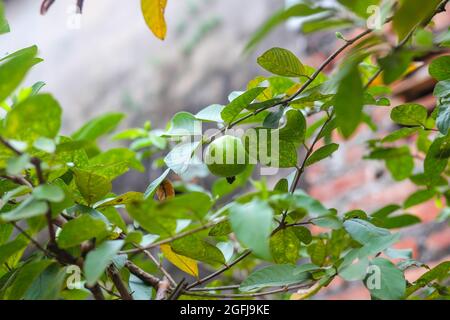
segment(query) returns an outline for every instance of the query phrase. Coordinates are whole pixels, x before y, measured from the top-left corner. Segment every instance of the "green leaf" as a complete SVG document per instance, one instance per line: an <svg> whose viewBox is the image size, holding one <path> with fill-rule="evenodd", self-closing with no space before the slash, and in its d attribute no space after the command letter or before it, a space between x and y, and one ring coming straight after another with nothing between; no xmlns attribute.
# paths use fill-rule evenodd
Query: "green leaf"
<svg viewBox="0 0 450 320"><path fill-rule="evenodd" d="M141 201L145 198L143 198L143 193L139 192L130 191L130 192L125 193L116 197L96 204L95 207L99 209L100 208L110 207L122 205L126 205L137 201Z"/></svg>
<svg viewBox="0 0 450 320"><path fill-rule="evenodd" d="M447 135L449 131L450 125L450 105L449 103L445 103L438 106L438 115L436 121L437 128L439 129L440 133L444 134L442 135Z"/></svg>
<svg viewBox="0 0 450 320"><path fill-rule="evenodd" d="M221 178L216 180L213 184L212 188L212 192L214 197L222 197L231 193L237 189L245 186L249 181L251 177L254 170L254 165L247 165L245 171L235 176L235 180L231 185L226 178Z"/></svg>
<svg viewBox="0 0 450 320"><path fill-rule="evenodd" d="M114 130L123 119L125 115L121 113L107 113L93 119L88 122L75 132L72 136L74 140L86 140L93 141L101 136L106 134Z"/></svg>
<svg viewBox="0 0 450 320"><path fill-rule="evenodd" d="M45 94L41 94L32 96L16 105L7 115L4 122L3 137L29 142L33 142L42 137L53 138L58 134L61 123L61 108L56 100L51 95Z"/></svg>
<svg viewBox="0 0 450 320"><path fill-rule="evenodd" d="M395 180L399 181L410 177L413 172L414 168L414 160L407 145L399 148L376 148L367 158L371 159L384 160L386 161L386 165Z"/></svg>
<svg viewBox="0 0 450 320"><path fill-rule="evenodd" d="M282 118L284 114L284 107L280 107L276 112L272 112L268 114L264 120L263 125L264 128L277 129L279 126L280 121Z"/></svg>
<svg viewBox="0 0 450 320"><path fill-rule="evenodd" d="M380 66L383 70L382 77L383 75L383 83L387 84L391 84L407 73L409 67L413 57L413 54L409 51L403 50L397 50L384 57L379 59L378 62Z"/></svg>
<svg viewBox="0 0 450 320"><path fill-rule="evenodd" d="M174 115L171 120L169 129L163 134L169 136L186 136L197 135L201 134L201 122L193 115L191 113L182 111Z"/></svg>
<svg viewBox="0 0 450 320"><path fill-rule="evenodd" d="M121 214L122 213L119 213L117 209L113 207L104 207L102 208L98 208L98 209L102 215L106 217L106 218L112 225L117 227L121 229L122 231L126 233L127 231L127 226Z"/></svg>
<svg viewBox="0 0 450 320"><path fill-rule="evenodd" d="M406 199L404 203L404 208L406 209L417 205L427 201L431 199L436 195L436 191L432 189L428 189L426 190L419 190L415 192Z"/></svg>
<svg viewBox="0 0 450 320"><path fill-rule="evenodd" d="M54 153L56 149L56 147L55 143L53 139L46 138L44 137L40 137L34 142L33 147L34 147L39 150L49 153Z"/></svg>
<svg viewBox="0 0 450 320"><path fill-rule="evenodd" d="M223 110L225 106L217 104L213 104L199 111L195 116L196 119L204 121L217 122L223 122L221 115L221 113Z"/></svg>
<svg viewBox="0 0 450 320"><path fill-rule="evenodd" d="M411 154L404 154L396 158L390 158L386 159L386 165L392 176L396 181L400 181L405 179L409 177L412 173L414 169L414 160Z"/></svg>
<svg viewBox="0 0 450 320"><path fill-rule="evenodd" d="M144 201L146 202L132 202L126 206L128 214L143 228L149 232L149 233L159 235L163 237L167 237L172 236L176 229L177 225L177 221L172 217L168 217L158 214L154 211L155 206L154 202Z"/></svg>
<svg viewBox="0 0 450 320"><path fill-rule="evenodd" d="M402 272L391 262L383 258L376 258L370 262L370 270L374 272L369 273L365 281L365 285L369 290L372 296L378 299L385 300L398 300L404 298L406 287L406 281Z"/></svg>
<svg viewBox="0 0 450 320"><path fill-rule="evenodd" d="M84 274L88 285L93 286L102 275L107 267L111 264L112 260L116 255L124 244L124 240L115 240L113 241L106 241L96 248L88 253L84 265Z"/></svg>
<svg viewBox="0 0 450 320"><path fill-rule="evenodd" d="M175 253L200 261L210 264L225 264L225 259L221 251L216 247L209 243L194 236L188 236L174 241L170 243L171 248Z"/></svg>
<svg viewBox="0 0 450 320"><path fill-rule="evenodd" d="M189 166L193 161L192 158L194 153L200 145L200 141L195 141L193 142L182 142L177 145L168 153L164 159L164 161L168 167L174 171L177 175L183 175L188 170Z"/></svg>
<svg viewBox="0 0 450 320"><path fill-rule="evenodd" d="M257 87L247 91L243 93L233 100L226 106L224 108L221 112L221 117L226 123L230 123L236 119L238 115L254 101L266 88L262 87Z"/></svg>
<svg viewBox="0 0 450 320"><path fill-rule="evenodd" d="M440 175L446 168L448 163L448 159L450 155L450 141L448 136L436 138L431 145L424 161L424 171L430 180L430 182L434 182L440 180Z"/></svg>
<svg viewBox="0 0 450 320"><path fill-rule="evenodd" d="M429 74L434 78L439 81L447 80L450 79L450 55L445 55L447 56L442 56L437 58L432 61L429 67Z"/></svg>
<svg viewBox="0 0 450 320"><path fill-rule="evenodd" d="M297 189L294 194L286 193L288 194L276 194L270 197L269 202L273 207L282 210L286 210L290 211L298 209L303 209L307 211L310 216L315 218L321 216L327 215L331 212L323 206L319 201L311 197L302 191Z"/></svg>
<svg viewBox="0 0 450 320"><path fill-rule="evenodd" d="M325 215L327 216L322 216L314 219L314 224L321 227L335 230L340 229L342 228L342 224L341 220L337 217L333 215Z"/></svg>
<svg viewBox="0 0 450 320"><path fill-rule="evenodd" d="M431 15L441 1L439 0L432 0L425 2L421 0L412 0L404 1L404 0L400 2L400 6L397 10L393 18L393 25L394 29L397 34L400 42L406 37L407 37L411 30L417 26Z"/></svg>
<svg viewBox="0 0 450 320"><path fill-rule="evenodd" d="M278 191L283 193L287 193L289 190L289 183L287 179L283 178L284 179L280 179L274 187L274 191Z"/></svg>
<svg viewBox="0 0 450 320"><path fill-rule="evenodd" d="M449 96L450 96L450 80L444 80L437 83L434 89L433 95L439 98L445 98Z"/></svg>
<svg viewBox="0 0 450 320"><path fill-rule="evenodd" d="M286 49L276 47L271 49L270 49L257 59L258 64L266 70L274 74L282 76L291 77L297 77L301 76L305 74L305 70L303 65L297 57L290 51Z"/></svg>
<svg viewBox="0 0 450 320"><path fill-rule="evenodd" d="M318 266L322 266L324 263L327 256L327 251L326 244L321 240L318 241L308 246L307 251L312 263Z"/></svg>
<svg viewBox="0 0 450 320"><path fill-rule="evenodd" d="M13 53L6 57L0 59L0 104L9 96L10 96L23 80L29 69L42 60L36 58L38 48L35 46L30 46L32 47L25 48Z"/></svg>
<svg viewBox="0 0 450 320"><path fill-rule="evenodd" d="M383 143L392 142L394 142L398 140L406 138L418 132L421 129L418 127L415 127L411 128L402 128L393 132L390 134L384 137L382 140Z"/></svg>
<svg viewBox="0 0 450 320"><path fill-rule="evenodd" d="M294 226L296 227L292 227L292 229L297 238L303 243L307 245L311 243L312 239L312 235L310 230L308 228L301 226Z"/></svg>
<svg viewBox="0 0 450 320"><path fill-rule="evenodd" d="M399 228L408 227L421 222L421 220L419 217L409 214L403 214L384 219L381 224L381 227L388 229L395 229Z"/></svg>
<svg viewBox="0 0 450 320"><path fill-rule="evenodd" d="M257 200L253 200L252 202L245 204L236 204L231 207L229 217L232 228L238 239L242 244L252 249L254 254L267 260L270 260L269 237L271 232L273 215L272 208L267 203Z"/></svg>
<svg viewBox="0 0 450 320"><path fill-rule="evenodd" d="M344 226L345 230L349 233L352 238L362 244L367 244L377 238L387 236L391 234L388 230L377 227L367 221L359 219L351 219L344 222Z"/></svg>
<svg viewBox="0 0 450 320"><path fill-rule="evenodd" d="M66 270L55 263L46 268L33 282L26 292L24 296L24 300L57 300L60 296L61 291L64 285L64 281L66 277Z"/></svg>
<svg viewBox="0 0 450 320"><path fill-rule="evenodd" d="M24 170L26 169L30 162L30 158L27 154L23 154L21 155L16 157L12 157L8 159L7 163L7 167L6 170L8 174L12 176L16 176L21 175Z"/></svg>
<svg viewBox="0 0 450 320"><path fill-rule="evenodd" d="M303 115L299 110L292 109L287 111L286 116L286 122L284 126L275 130L263 128L259 128L255 130L248 130L242 138L247 152L252 161L260 161L263 165L278 168L289 168L297 165L297 146L304 140L306 129L306 121Z"/></svg>
<svg viewBox="0 0 450 320"><path fill-rule="evenodd" d="M316 17L318 18L309 19L303 23L302 22L301 31L306 34L317 32L321 31L346 28L352 26L354 23L354 21L346 18L342 19L325 19L322 17Z"/></svg>
<svg viewBox="0 0 450 320"><path fill-rule="evenodd" d="M229 234L233 231L232 230L231 226L228 220L227 220L217 224L211 228L208 234L210 236L224 236Z"/></svg>
<svg viewBox="0 0 450 320"><path fill-rule="evenodd" d="M270 239L270 248L272 256L274 260L277 264L295 264L299 258L300 242L295 233L291 228L287 228L279 231L272 235Z"/></svg>
<svg viewBox="0 0 450 320"><path fill-rule="evenodd" d="M284 126L279 129L279 138L282 140L292 142L296 144L300 143L304 140L306 131L306 120L303 114L298 110L291 110L286 111L286 122Z"/></svg>
<svg viewBox="0 0 450 320"><path fill-rule="evenodd" d="M153 288L149 286L148 286L140 279L132 274L130 274L130 276L128 284L132 293L132 296L134 300L151 300L153 292Z"/></svg>
<svg viewBox="0 0 450 320"><path fill-rule="evenodd" d="M368 10L370 6L377 6L380 2L380 0L338 0L339 4L340 3L362 18L368 18L371 14Z"/></svg>
<svg viewBox="0 0 450 320"><path fill-rule="evenodd" d="M255 291L264 288L268 287L285 286L293 284L302 283L308 281L310 278L309 273L305 272L296 272L300 268L294 265L287 264L283 265L275 265L262 268L250 274L240 285L239 290L244 292Z"/></svg>
<svg viewBox="0 0 450 320"><path fill-rule="evenodd" d="M358 261L354 263L338 269L339 276L343 278L344 280L349 281L363 280L366 276L367 272L367 269L369 265L369 261L367 258L363 258L358 260Z"/></svg>
<svg viewBox="0 0 450 320"><path fill-rule="evenodd" d="M320 148L313 152L312 154L307 160L305 164L307 166L309 166L326 158L330 156L336 151L338 150L339 146L339 145L335 143L331 143Z"/></svg>
<svg viewBox="0 0 450 320"><path fill-rule="evenodd" d="M208 212L212 206L212 202L210 196L201 192L190 192L192 193L187 193L170 198L168 198L161 202L151 202L154 204L153 213L158 215L175 219L188 219L201 220Z"/></svg>
<svg viewBox="0 0 450 320"><path fill-rule="evenodd" d="M406 104L400 105L392 109L391 114L391 119L395 122L402 125L411 126L425 126L428 115L427 109L423 106L418 104L410 103Z"/></svg>
<svg viewBox="0 0 450 320"><path fill-rule="evenodd" d="M52 202L60 202L64 200L65 196L65 194L63 190L57 185L52 185L44 184L46 185L41 185L35 188L32 193L34 198L38 200L46 200Z"/></svg>
<svg viewBox="0 0 450 320"><path fill-rule="evenodd" d="M144 171L144 168L141 163L137 160L136 155L133 151L123 148L114 148L116 149L111 149L94 157L89 160L89 165L87 168L83 168L84 170L91 171L106 178L111 180L127 172L129 168L133 168L140 171Z"/></svg>
<svg viewBox="0 0 450 320"><path fill-rule="evenodd" d="M441 263L429 271L424 274L411 285L407 288L406 292L405 297L408 297L415 292L421 288L426 286L435 280L440 280L447 279L450 271L450 261L446 261Z"/></svg>
<svg viewBox="0 0 450 320"><path fill-rule="evenodd" d="M61 231L58 236L57 241L58 245L63 249L72 247L78 245L87 240L94 238L98 239L105 236L107 231L107 227L105 223L100 219L94 218L86 214L70 221L64 225Z"/></svg>
<svg viewBox="0 0 450 320"><path fill-rule="evenodd" d="M73 171L75 175L75 181L78 188L80 192L88 204L92 204L100 200L111 191L112 187L111 181L105 177L95 174L89 171L74 168Z"/></svg>
<svg viewBox="0 0 450 320"><path fill-rule="evenodd" d="M336 112L336 121L344 137L349 138L354 132L361 121L364 98L363 85L357 64L353 64L346 66L340 72L337 92L334 99L335 99L334 104Z"/></svg>
<svg viewBox="0 0 450 320"><path fill-rule="evenodd" d="M5 17L4 10L4 5L2 1L0 1L0 35L6 33L10 32L10 30L8 22Z"/></svg>
<svg viewBox="0 0 450 320"><path fill-rule="evenodd" d="M166 169L166 171L159 177L152 182L147 188L144 194L144 199L151 198L154 194L159 185L164 181L170 172L170 169Z"/></svg>
<svg viewBox="0 0 450 320"><path fill-rule="evenodd" d="M275 14L265 21L263 25L255 32L249 41L246 46L245 51L249 51L276 27L285 21L292 17L304 17L309 16L326 11L326 9L318 7L312 7L306 4L300 3L286 9L279 10Z"/></svg>
<svg viewBox="0 0 450 320"><path fill-rule="evenodd" d="M0 245L0 266L1 266L12 256L18 252L26 248L28 244L27 242L21 239L17 239L10 242Z"/></svg>
<svg viewBox="0 0 450 320"><path fill-rule="evenodd" d="M48 206L45 201L41 201L35 200L30 197L23 201L16 207L10 211L5 213L0 214L0 221L8 222L17 221L43 215L47 212Z"/></svg>
<svg viewBox="0 0 450 320"><path fill-rule="evenodd" d="M39 260L28 263L20 269L14 281L11 285L9 289L9 293L8 300L18 300L22 298L35 279L47 268L54 262L51 260Z"/></svg>

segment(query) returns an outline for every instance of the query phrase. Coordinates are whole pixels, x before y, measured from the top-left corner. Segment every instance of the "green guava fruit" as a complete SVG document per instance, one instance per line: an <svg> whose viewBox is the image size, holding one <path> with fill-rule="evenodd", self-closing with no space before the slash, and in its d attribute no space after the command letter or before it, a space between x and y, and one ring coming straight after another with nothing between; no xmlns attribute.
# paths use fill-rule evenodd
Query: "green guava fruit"
<svg viewBox="0 0 450 320"><path fill-rule="evenodd" d="M246 168L248 164L248 156L242 142L239 138L229 135L225 135L213 141L207 148L205 155L205 162L209 170L213 175L221 177L233 177L243 172Z"/></svg>

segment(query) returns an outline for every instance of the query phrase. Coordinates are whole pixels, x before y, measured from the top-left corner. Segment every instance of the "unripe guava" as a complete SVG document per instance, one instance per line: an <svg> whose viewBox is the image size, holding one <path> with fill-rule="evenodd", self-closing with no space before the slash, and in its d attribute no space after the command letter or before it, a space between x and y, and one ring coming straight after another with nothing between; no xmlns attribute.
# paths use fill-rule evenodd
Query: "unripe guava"
<svg viewBox="0 0 450 320"><path fill-rule="evenodd" d="M205 155L205 162L210 172L216 176L225 177L232 177L241 173L246 169L248 162L248 158L242 141L238 138L228 135L226 135L213 141L207 148Z"/></svg>

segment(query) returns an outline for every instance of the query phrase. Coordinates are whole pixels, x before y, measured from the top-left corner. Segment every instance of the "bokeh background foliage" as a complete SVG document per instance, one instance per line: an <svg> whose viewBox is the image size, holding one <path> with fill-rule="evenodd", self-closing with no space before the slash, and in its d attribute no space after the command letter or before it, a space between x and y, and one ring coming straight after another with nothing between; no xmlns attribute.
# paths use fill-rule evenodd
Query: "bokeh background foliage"
<svg viewBox="0 0 450 320"><path fill-rule="evenodd" d="M441 210L438 221L444 228L444 238L448 238L448 188L450 67L448 30L436 32L436 19L445 13L447 1L302 1L275 12L249 37L244 51L250 54L285 21L302 20L294 27L309 35L332 30L338 45L330 55L311 65L291 50L276 46L263 49L256 59L261 75L247 80L243 90L230 92L227 103L211 105L195 113L184 111L174 114L166 127L155 128L150 121L118 131L125 114L118 112L102 113L71 131L63 129L62 107L39 80L28 86L23 84L28 72L42 61L35 45L5 55L0 61L0 100L2 111L0 138L0 295L2 299L126 299L257 298L263 296L274 298L306 299L318 296L336 282L360 283L372 299L448 299L449 260L445 258L431 266L415 258L413 250L395 247L402 237L402 229L422 224L421 216L407 211L432 199ZM376 161L384 164L394 184L407 180L416 186L408 197L367 211L364 205L345 210L327 205L301 188L306 173L333 157L347 141L358 138L362 126L373 130L364 141L364 152L358 161ZM283 175L271 183L257 172L261 165L249 166L233 179L219 178L211 181L206 167L193 156L197 149L214 143L214 137L205 135L200 140L190 141L200 123L218 129L221 134L235 127L265 129L280 136L279 170ZM433 85L433 104L431 110L416 100L398 104L392 94L419 69L427 70ZM157 38L165 39L168 27L165 0L141 0L142 18ZM135 189L122 178L129 171L145 172L145 187ZM378 109L388 112L397 129L385 134L379 127ZM0 1L0 34L11 33L4 7ZM184 55L191 55L202 33L184 48ZM404 275L414 267L422 273L411 282ZM160 170L160 175L148 180L148 174ZM47 11L54 1L44 1L43 6ZM257 150L260 154L267 149L260 145ZM333 182L324 180L322 189Z"/></svg>

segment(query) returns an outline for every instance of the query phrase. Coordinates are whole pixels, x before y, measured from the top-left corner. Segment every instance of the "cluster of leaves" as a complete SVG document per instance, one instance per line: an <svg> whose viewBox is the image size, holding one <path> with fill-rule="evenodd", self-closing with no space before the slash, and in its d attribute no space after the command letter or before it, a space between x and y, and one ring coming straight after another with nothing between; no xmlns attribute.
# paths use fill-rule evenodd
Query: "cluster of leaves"
<svg viewBox="0 0 450 320"><path fill-rule="evenodd" d="M449 33L434 35L426 26L448 1L401 1L397 7L388 1L381 6L385 22L392 19L399 43L393 46L381 31L366 30L349 40L338 34L344 44L317 69L304 64L289 50L273 47L258 58L259 65L271 74L250 80L245 91L230 93L228 105L211 105L196 114L181 112L174 116L165 130L152 129L151 124L115 133L111 140L130 140L129 148L100 149L97 141L115 130L125 115L117 113L106 114L91 120L71 135L60 135L61 108L52 95L41 93L43 82L17 90L28 71L40 61L36 47L26 48L0 59L0 102L4 111L0 133L0 297L4 299L83 299L92 294L94 298L150 299L254 297L300 289L291 299L305 299L315 294L337 277L350 281L363 281L374 299L399 299L417 297L437 298L448 297L448 289L443 286L450 270L450 262L445 262L428 271L413 284L406 281L404 271L412 267L428 268L423 263L413 260L411 251L392 249L401 236L391 230L419 223L419 218L403 211L428 200L449 202L448 161L450 154L450 56L439 57L430 64L430 73L438 82L434 93L439 103L431 113L419 104L408 104L392 107L391 118L401 128L385 137L368 142L368 159L383 160L395 181L409 179L420 188L401 205L393 204L370 213L359 210L341 213L327 207L296 187L308 167L331 156L340 146L332 140L335 132L348 139L363 122L375 130L369 107L386 108L390 106L388 85L405 76L412 61L448 45ZM194 155L197 149L211 142L212 136L193 139L201 122L216 126L222 132L239 125L276 132L280 142L277 167L292 169L292 173L271 188L262 180L251 179L255 166L250 166L230 184L225 178L217 179L209 191L191 182L208 174L204 165ZM381 3L376 0L338 1L349 10L344 21L337 8L318 7L307 1L277 13L256 33L249 46L253 46L276 25L291 17L312 16L301 28L307 32L365 23L367 6ZM146 158L153 160L152 169L166 167L165 171L142 192L132 191L119 195L112 193L112 182L131 169L143 171ZM161 21L166 1L142 1L147 12L158 13L158 17L149 17L151 27ZM184 278L177 283L163 266L163 258L197 280L189 283ZM346 48L347 54L335 72L328 76L322 72ZM210 265L215 271L200 279L199 263ZM9 30L0 1L0 33ZM80 271L79 287L74 287L72 270ZM45 244L35 240L41 231L49 236ZM271 149L258 143L258 154ZM250 182L254 189L249 193L241 192ZM416 147L410 144L412 135L418 138ZM232 272L239 267L243 280ZM175 184L168 179L176 174L179 178ZM154 10L154 3L160 3L162 11ZM445 209L442 219L447 219L449 210ZM304 149L304 157L299 157L299 149ZM316 121L306 121L312 115Z"/></svg>

